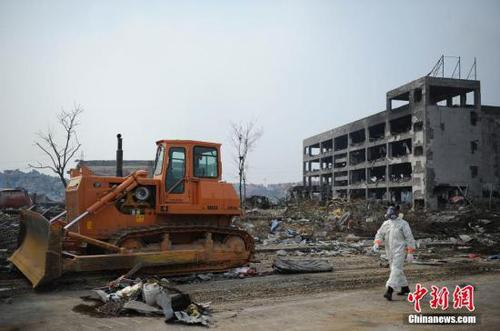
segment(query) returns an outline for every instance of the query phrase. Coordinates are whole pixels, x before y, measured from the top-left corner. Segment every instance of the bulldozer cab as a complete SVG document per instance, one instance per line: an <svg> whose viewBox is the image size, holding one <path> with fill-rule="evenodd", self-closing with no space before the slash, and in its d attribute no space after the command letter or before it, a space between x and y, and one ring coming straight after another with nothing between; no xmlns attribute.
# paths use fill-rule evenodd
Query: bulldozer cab
<svg viewBox="0 0 500 331"><path fill-rule="evenodd" d="M163 140L157 142L157 149L154 170L154 178L159 179L162 184L160 189L161 203L170 204L174 203L195 204L200 182L218 182L221 178L220 149L220 144L195 141L173 140Z"/></svg>

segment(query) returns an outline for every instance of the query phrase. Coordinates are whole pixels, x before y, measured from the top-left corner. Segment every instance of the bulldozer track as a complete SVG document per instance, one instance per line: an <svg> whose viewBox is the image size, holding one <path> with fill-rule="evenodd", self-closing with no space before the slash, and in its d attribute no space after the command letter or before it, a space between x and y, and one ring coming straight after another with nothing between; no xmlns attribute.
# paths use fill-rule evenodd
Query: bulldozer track
<svg viewBox="0 0 500 331"><path fill-rule="evenodd" d="M231 227L209 226L200 225L190 226L164 225L152 225L154 226L124 229L113 234L108 241L110 243L119 246L123 240L132 238L132 239L167 233L178 233L201 232L208 232L215 234L233 235L242 238L245 244L246 249L250 252L249 259L255 254L255 245L253 237L245 231Z"/></svg>

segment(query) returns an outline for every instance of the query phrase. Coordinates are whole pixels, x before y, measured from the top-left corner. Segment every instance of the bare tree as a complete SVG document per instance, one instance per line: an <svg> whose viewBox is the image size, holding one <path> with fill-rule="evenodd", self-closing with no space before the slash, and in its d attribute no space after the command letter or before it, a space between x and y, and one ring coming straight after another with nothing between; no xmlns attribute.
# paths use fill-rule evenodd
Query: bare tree
<svg viewBox="0 0 500 331"><path fill-rule="evenodd" d="M68 163L74 156L81 146L78 140L75 128L79 125L78 120L78 116L84 111L81 107L76 105L72 111L67 111L63 110L57 115L58 123L63 128L63 137L60 142L58 142L53 131L49 129L44 133L38 133L39 141L35 141L35 145L47 155L50 159L49 166L38 161L36 165L29 164L30 168L41 169L49 169L58 175L64 187L67 187L67 182L64 176Z"/></svg>
<svg viewBox="0 0 500 331"><path fill-rule="evenodd" d="M247 158L250 151L254 148L257 141L262 135L263 131L255 127L255 122L251 121L246 123L231 123L232 129L232 133L231 137L235 151L235 158L238 166L239 184L240 206L243 209L243 204L246 198L246 185L248 165Z"/></svg>

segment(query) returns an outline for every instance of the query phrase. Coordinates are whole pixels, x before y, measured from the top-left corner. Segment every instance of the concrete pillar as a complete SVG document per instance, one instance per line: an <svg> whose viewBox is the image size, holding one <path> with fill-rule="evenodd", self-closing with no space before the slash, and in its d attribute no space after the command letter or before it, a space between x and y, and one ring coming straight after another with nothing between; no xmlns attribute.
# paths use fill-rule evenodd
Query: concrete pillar
<svg viewBox="0 0 500 331"><path fill-rule="evenodd" d="M415 99L414 97L415 89L409 91L409 109L412 109L414 105L414 101Z"/></svg>
<svg viewBox="0 0 500 331"><path fill-rule="evenodd" d="M474 91L474 96L475 108L480 109L481 103L481 97L480 90L479 88L475 90Z"/></svg>
<svg viewBox="0 0 500 331"><path fill-rule="evenodd" d="M390 178L389 177L389 165L387 161L386 163L386 170L385 168L386 174L386 193L389 198L390 198L389 189Z"/></svg>
<svg viewBox="0 0 500 331"><path fill-rule="evenodd" d="M368 168L365 168L365 185L368 186L369 178L368 179L369 172ZM365 188L365 200L368 200L368 188Z"/></svg>
<svg viewBox="0 0 500 331"><path fill-rule="evenodd" d="M446 106L448 107L452 107L452 98L450 97L449 96L446 100Z"/></svg>
<svg viewBox="0 0 500 331"><path fill-rule="evenodd" d="M461 107L465 107L466 105L466 94L464 93L462 94L460 94L460 105Z"/></svg>

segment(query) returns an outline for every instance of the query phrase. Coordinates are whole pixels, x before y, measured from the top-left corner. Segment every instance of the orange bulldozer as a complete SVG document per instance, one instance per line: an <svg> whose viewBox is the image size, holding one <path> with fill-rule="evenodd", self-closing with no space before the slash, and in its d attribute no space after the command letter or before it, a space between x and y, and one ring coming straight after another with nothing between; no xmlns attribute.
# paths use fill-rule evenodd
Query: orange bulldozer
<svg viewBox="0 0 500 331"><path fill-rule="evenodd" d="M157 142L156 158L152 176L142 169L122 178L123 164L122 137L118 135L117 165L116 176L96 176L86 165L70 170L70 178L66 190L66 210L49 220L40 214L29 210L22 211L22 225L24 236L18 248L9 259L31 282L34 287L58 278L64 274L76 272L115 271L141 268L164 274L183 274L195 272L217 272L247 264L252 258L254 251L254 240L248 233L231 226L232 218L240 215L240 201L232 185L221 181L222 166L220 155L220 144L186 140L161 140Z"/></svg>

